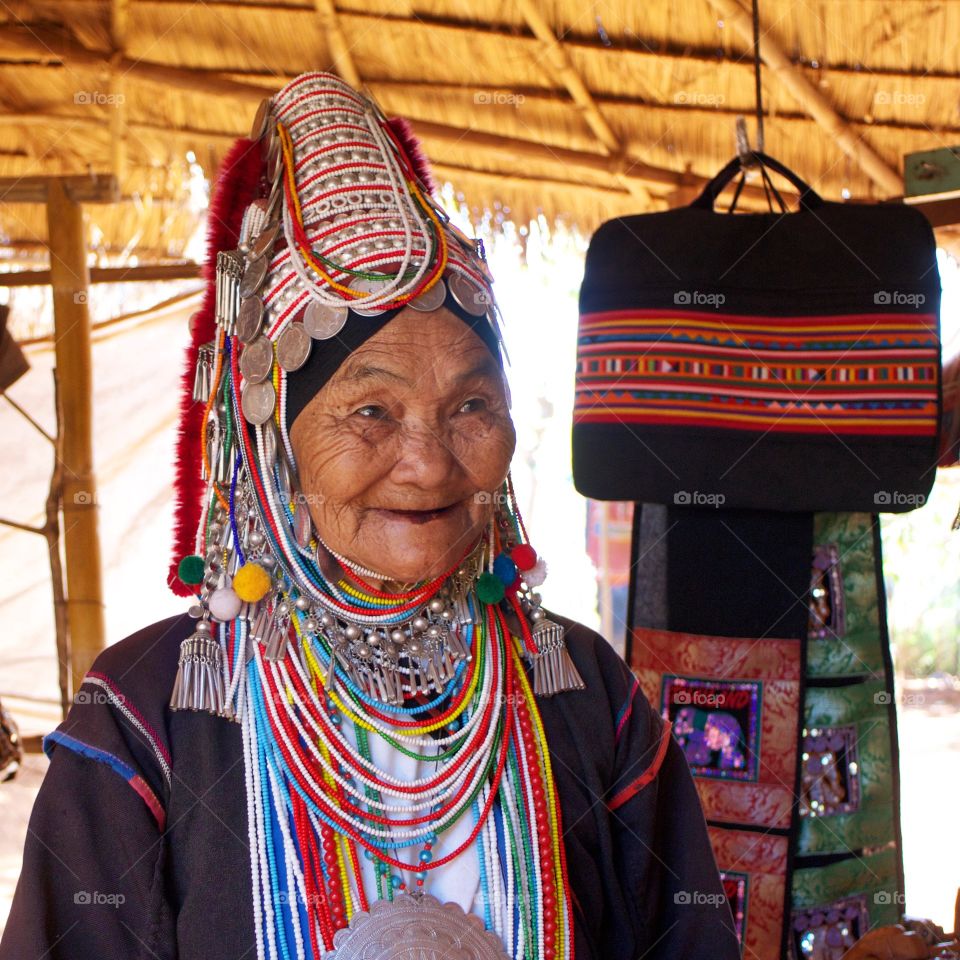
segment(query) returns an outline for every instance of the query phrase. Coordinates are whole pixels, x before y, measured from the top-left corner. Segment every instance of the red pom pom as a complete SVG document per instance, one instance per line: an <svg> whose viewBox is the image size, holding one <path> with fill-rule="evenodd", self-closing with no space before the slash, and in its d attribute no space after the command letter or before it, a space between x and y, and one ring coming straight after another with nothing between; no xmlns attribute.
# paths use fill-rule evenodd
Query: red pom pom
<svg viewBox="0 0 960 960"><path fill-rule="evenodd" d="M207 220L207 253L203 271L205 287L200 309L191 321L189 345L185 351L181 378L178 431L175 455L173 550L166 583L177 596L188 597L195 593L194 588L179 579L178 566L181 558L194 552L196 531L200 520L205 485L201 478L200 432L205 405L193 402L192 393L196 359L200 345L215 338L216 264L217 252L236 248L246 207L256 196L263 163L260 143L239 137L225 155L215 178Z"/></svg>
<svg viewBox="0 0 960 960"><path fill-rule="evenodd" d="M529 570L536 564L537 558L537 554L533 547L525 543L517 545L512 551L510 555L520 571Z"/></svg>

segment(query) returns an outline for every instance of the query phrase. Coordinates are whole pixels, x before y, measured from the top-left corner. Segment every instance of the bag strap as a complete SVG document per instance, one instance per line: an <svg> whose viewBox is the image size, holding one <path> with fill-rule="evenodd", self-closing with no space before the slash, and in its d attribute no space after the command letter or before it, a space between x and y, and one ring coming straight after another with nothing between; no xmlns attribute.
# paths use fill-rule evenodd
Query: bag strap
<svg viewBox="0 0 960 960"><path fill-rule="evenodd" d="M749 155L766 167L780 174L799 190L799 202L802 209L810 210L822 205L824 201L816 191L788 167L766 154L755 151ZM706 184L701 194L691 203L689 207L712 210L719 195L731 180L743 169L740 156L738 154Z"/></svg>

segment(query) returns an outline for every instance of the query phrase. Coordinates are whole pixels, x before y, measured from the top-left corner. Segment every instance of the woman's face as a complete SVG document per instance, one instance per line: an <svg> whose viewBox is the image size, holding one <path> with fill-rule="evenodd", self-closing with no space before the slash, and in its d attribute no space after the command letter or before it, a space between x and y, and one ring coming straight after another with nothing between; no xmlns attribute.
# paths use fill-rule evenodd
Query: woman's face
<svg viewBox="0 0 960 960"><path fill-rule="evenodd" d="M289 432L301 483L317 532L328 546L359 564L395 580L408 583L437 576L453 566L480 535L493 509L493 497L506 477L516 442L500 368L483 341L446 307L429 314L406 308L351 354L294 421Z"/></svg>

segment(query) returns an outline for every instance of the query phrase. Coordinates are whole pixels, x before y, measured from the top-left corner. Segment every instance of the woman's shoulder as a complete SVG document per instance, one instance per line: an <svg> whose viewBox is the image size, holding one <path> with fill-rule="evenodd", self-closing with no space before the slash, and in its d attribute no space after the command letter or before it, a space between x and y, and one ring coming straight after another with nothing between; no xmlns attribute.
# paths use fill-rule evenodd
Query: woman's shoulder
<svg viewBox="0 0 960 960"><path fill-rule="evenodd" d="M75 693L67 716L44 740L44 750L52 760L56 748L62 747L89 760L105 764L129 781L147 799L154 813L163 806L163 799L171 784L172 753L168 728L168 703L178 664L180 643L192 630L194 620L184 613L154 622L106 648L98 654Z"/></svg>
<svg viewBox="0 0 960 960"><path fill-rule="evenodd" d="M608 640L595 630L581 623L551 611L547 611L548 617L563 626L566 647L581 673L586 670L596 677L602 687L615 699L628 694L635 685L635 679L628 665Z"/></svg>
<svg viewBox="0 0 960 960"><path fill-rule="evenodd" d="M623 658L601 634L586 625L548 610L548 617L563 626L567 649L584 683L584 690L564 693L559 697L571 711L583 715L589 714L595 723L602 717L610 719L613 737L617 742L625 731L627 720L650 729L643 735L656 736L659 731L659 724L636 678Z"/></svg>
<svg viewBox="0 0 960 960"><path fill-rule="evenodd" d="M196 621L187 614L183 613L151 623L102 650L97 656L86 675L84 681L108 681L131 697L145 702L162 696L165 681L169 680L166 691L167 697L176 673L181 643L191 632Z"/></svg>

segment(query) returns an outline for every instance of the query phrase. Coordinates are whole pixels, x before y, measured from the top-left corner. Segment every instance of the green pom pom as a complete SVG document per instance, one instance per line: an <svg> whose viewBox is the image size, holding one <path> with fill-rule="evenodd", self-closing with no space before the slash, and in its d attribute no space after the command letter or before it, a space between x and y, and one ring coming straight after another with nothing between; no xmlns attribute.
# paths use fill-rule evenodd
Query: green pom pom
<svg viewBox="0 0 960 960"><path fill-rule="evenodd" d="M178 566L178 576L185 584L195 585L202 582L204 575L204 562L203 558L197 555L189 555L182 558Z"/></svg>
<svg viewBox="0 0 960 960"><path fill-rule="evenodd" d="M503 581L493 573L487 572L483 572L479 577L476 583L476 594L479 600L486 604L494 604L498 603L503 599L505 589Z"/></svg>

